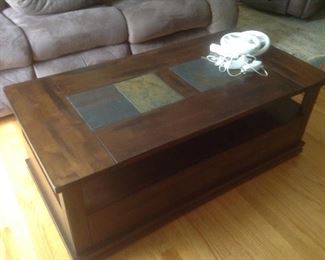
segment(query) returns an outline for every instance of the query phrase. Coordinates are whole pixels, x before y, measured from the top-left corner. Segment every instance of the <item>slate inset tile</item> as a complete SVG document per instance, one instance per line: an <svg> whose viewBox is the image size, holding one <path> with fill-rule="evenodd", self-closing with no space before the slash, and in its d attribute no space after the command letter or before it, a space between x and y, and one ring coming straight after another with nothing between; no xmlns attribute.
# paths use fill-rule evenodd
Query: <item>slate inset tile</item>
<svg viewBox="0 0 325 260"><path fill-rule="evenodd" d="M236 79L230 77L227 73L223 73L219 71L218 66L217 68L214 64L202 58L195 60L189 62L177 65L171 68L172 71L181 78L189 84L198 90L198 91L203 92L213 88L222 87L227 83Z"/></svg>
<svg viewBox="0 0 325 260"><path fill-rule="evenodd" d="M142 113L147 112L160 107L182 100L183 96L170 87L163 81L159 77L154 74L147 74L142 76L118 83L115 83L116 88L136 107L138 111Z"/></svg>
<svg viewBox="0 0 325 260"><path fill-rule="evenodd" d="M88 124L90 128L94 129L109 125L113 123L133 117L138 116L139 112L114 86L110 85L103 87L68 96L68 99L83 119Z"/></svg>

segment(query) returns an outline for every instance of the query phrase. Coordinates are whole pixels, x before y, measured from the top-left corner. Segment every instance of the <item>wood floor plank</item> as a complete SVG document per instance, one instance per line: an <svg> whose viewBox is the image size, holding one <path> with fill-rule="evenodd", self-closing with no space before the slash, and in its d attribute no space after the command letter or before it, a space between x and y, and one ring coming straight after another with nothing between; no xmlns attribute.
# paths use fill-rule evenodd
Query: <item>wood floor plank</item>
<svg viewBox="0 0 325 260"><path fill-rule="evenodd" d="M282 259L290 256L299 259L299 255L296 254L290 245L277 231L273 226L268 223L252 205L250 205L235 189L203 206L202 211L194 212L197 216L193 220L193 224L205 234L210 234L207 240L213 249L218 252L218 259L238 259L238 257L245 259L251 259L257 256L262 259Z"/></svg>
<svg viewBox="0 0 325 260"><path fill-rule="evenodd" d="M216 198L127 247L108 259L118 260L131 259L166 259L171 260L208 259L325 259L325 98L325 89L322 89L304 137L306 145L300 155ZM26 156L18 125L13 117L0 119L0 260L20 259L52 259L65 260L70 258L26 167L24 160Z"/></svg>
<svg viewBox="0 0 325 260"><path fill-rule="evenodd" d="M65 249L62 241L42 199L31 177L24 161L27 155L24 146L20 130L17 123L13 118L9 117L1 120L0 133L0 205L0 218L1 239L6 247L5 253L5 257L0 259L10 260L14 259L69 259L68 253ZM3 231L1 225L2 221L6 223Z"/></svg>

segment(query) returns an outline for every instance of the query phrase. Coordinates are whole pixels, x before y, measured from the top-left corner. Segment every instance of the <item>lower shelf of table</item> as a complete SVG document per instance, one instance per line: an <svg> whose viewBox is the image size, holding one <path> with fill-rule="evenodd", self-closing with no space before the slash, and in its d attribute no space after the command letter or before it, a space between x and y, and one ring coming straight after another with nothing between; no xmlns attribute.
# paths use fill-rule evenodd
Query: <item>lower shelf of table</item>
<svg viewBox="0 0 325 260"><path fill-rule="evenodd" d="M81 190L80 204L84 210L70 214L66 212L75 210L65 208L68 204L62 203L68 200L67 191L57 194L52 189L42 168L38 162L37 157L28 144L30 158L27 162L36 183L70 252L74 258L81 258L90 259L101 254L111 253L122 246L162 225L168 221L180 215L219 193L253 175L277 164L300 152L303 144L300 135L303 122L299 114L299 105L289 100L271 109L271 107L246 119L231 123L231 127L226 125L218 133L223 133L227 135L226 142L222 141L225 136L219 136L220 140L218 150L212 150L198 161L196 161L189 166L167 174L157 179L149 179L159 171L143 176L147 178L146 186L137 186L139 182L134 182L134 187L127 183L129 189L126 193L124 183L119 183L120 192L108 193L104 190L107 180L102 174L87 181L76 183L73 187ZM86 221L86 225L80 226L78 231L71 224L75 219L70 219L73 215ZM93 187L98 187L98 183L103 183L102 188L96 191ZM85 234L88 236L88 240L78 239ZM250 129L239 129L245 125ZM235 138L229 139L229 133ZM252 123L263 123L259 126ZM108 184L107 190L113 186ZM258 121L251 120L258 117ZM80 245L80 241L87 241ZM118 182L119 178L113 179ZM175 167L171 163L170 167ZM111 194L110 198L107 194Z"/></svg>

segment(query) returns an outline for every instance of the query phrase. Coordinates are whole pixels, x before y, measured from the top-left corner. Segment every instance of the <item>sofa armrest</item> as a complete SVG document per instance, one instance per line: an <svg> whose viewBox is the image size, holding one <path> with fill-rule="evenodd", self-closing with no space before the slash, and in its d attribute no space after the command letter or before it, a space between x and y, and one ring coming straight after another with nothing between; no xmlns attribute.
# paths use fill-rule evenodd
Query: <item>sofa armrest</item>
<svg viewBox="0 0 325 260"><path fill-rule="evenodd" d="M291 0L289 5L288 8L287 13L294 16L302 18L307 18L311 16L315 13L321 8L325 5L325 4L324 0Z"/></svg>
<svg viewBox="0 0 325 260"><path fill-rule="evenodd" d="M214 33L230 29L235 27L237 23L238 19L238 7L236 3L236 0L207 0L210 5L212 15L212 19L211 23L208 28L207 28L209 32Z"/></svg>

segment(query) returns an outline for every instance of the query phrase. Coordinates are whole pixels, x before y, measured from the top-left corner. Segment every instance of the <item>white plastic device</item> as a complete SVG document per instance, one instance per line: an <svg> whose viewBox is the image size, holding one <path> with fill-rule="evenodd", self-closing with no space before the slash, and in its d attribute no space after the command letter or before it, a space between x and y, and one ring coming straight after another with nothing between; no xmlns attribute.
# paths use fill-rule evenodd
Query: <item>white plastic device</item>
<svg viewBox="0 0 325 260"><path fill-rule="evenodd" d="M211 62L218 66L220 71L224 72L226 71L231 76L236 76L250 72L254 71L262 76L267 76L268 74L263 65L261 61L256 60L256 57L261 55L267 51L270 47L270 41L269 37L265 34L261 32L257 31L247 31L243 32L236 32L227 34L222 37L220 41L220 45L214 43L210 45L210 54L206 58ZM232 74L231 70L240 70L240 72L236 74Z"/></svg>

